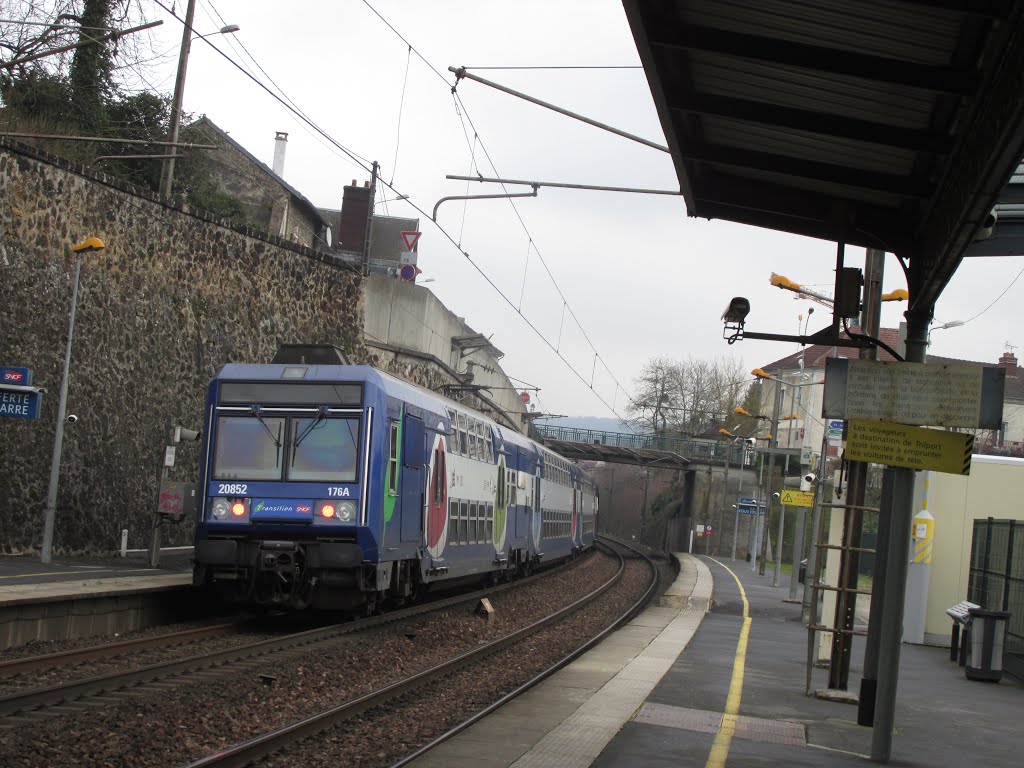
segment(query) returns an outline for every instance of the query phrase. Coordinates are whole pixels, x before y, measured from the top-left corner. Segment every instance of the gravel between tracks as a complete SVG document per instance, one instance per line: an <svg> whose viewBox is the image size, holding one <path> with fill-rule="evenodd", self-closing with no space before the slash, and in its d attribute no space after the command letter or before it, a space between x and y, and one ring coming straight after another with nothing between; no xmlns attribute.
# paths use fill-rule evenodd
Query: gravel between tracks
<svg viewBox="0 0 1024 768"><path fill-rule="evenodd" d="M101 766L105 768L183 765L206 754L299 719L369 691L532 622L594 589L615 573L615 560L593 552L574 568L522 588L493 596L497 616L490 625L464 608L413 619L316 647L299 659L256 666L252 673L225 680L198 681L154 695L139 696L105 708L53 717L0 733L0 764L14 768ZM454 678L411 706L389 706L396 719L366 721L368 728L346 727L346 764L333 757L332 765L383 765L444 730L450 724L522 682L588 637L640 594L636 584L646 583L646 566L634 563L627 571L630 587L613 590L617 598L604 597L555 631L539 633L533 641L529 659L498 657L466 679ZM263 675L275 678L268 686ZM294 759L278 765L297 765Z"/></svg>

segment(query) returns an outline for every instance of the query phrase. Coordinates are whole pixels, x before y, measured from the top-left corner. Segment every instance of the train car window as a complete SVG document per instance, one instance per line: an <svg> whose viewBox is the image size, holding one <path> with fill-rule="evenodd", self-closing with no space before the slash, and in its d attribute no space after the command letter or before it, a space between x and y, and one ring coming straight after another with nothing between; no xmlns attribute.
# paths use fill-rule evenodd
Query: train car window
<svg viewBox="0 0 1024 768"><path fill-rule="evenodd" d="M435 502L439 502L443 499L447 481L446 462L446 454L442 446L439 446L436 453L435 490Z"/></svg>
<svg viewBox="0 0 1024 768"><path fill-rule="evenodd" d="M217 431L213 475L215 480L280 480L283 476L283 452L285 419L250 416L222 416L217 418Z"/></svg>
<svg viewBox="0 0 1024 768"><path fill-rule="evenodd" d="M486 508L486 520L485 541L493 541L493 506L491 503L487 503Z"/></svg>
<svg viewBox="0 0 1024 768"><path fill-rule="evenodd" d="M397 495L398 481L398 448L399 444L398 439L399 425L397 421L390 421L389 442L388 485L388 493L391 495Z"/></svg>
<svg viewBox="0 0 1024 768"><path fill-rule="evenodd" d="M482 439L481 441L479 430L480 424L475 419L472 423L471 437L473 445L473 458L483 461Z"/></svg>
<svg viewBox="0 0 1024 768"><path fill-rule="evenodd" d="M450 421L448 448L450 452L457 453L457 415L454 410L448 410Z"/></svg>
<svg viewBox="0 0 1024 768"><path fill-rule="evenodd" d="M222 381L219 386L219 403L232 403L274 405L360 405L362 401L362 385L358 383L294 383Z"/></svg>
<svg viewBox="0 0 1024 768"><path fill-rule="evenodd" d="M313 481L335 483L356 483L358 468L358 442L360 427L359 418L292 418L291 454L289 462L288 479L295 481Z"/></svg>
<svg viewBox="0 0 1024 768"><path fill-rule="evenodd" d="M449 516L448 537L450 542L455 545L459 544L457 537L457 531L459 504L458 500L451 499L449 502Z"/></svg>
<svg viewBox="0 0 1024 768"><path fill-rule="evenodd" d="M462 544L466 544L469 542L468 535L469 511L469 506L468 501L462 500L460 503L460 524L459 539Z"/></svg>
<svg viewBox="0 0 1024 768"><path fill-rule="evenodd" d="M514 470L509 470L508 475L509 501L509 505L513 506L517 504L517 489L515 481L515 474Z"/></svg>
<svg viewBox="0 0 1024 768"><path fill-rule="evenodd" d="M466 417L463 413L458 413L458 450L460 455L467 456L469 455L469 450L467 442L467 428Z"/></svg>
<svg viewBox="0 0 1024 768"><path fill-rule="evenodd" d="M472 458L478 460L482 458L480 454L480 444L478 434L478 422L474 419L470 419L469 428L470 453Z"/></svg>

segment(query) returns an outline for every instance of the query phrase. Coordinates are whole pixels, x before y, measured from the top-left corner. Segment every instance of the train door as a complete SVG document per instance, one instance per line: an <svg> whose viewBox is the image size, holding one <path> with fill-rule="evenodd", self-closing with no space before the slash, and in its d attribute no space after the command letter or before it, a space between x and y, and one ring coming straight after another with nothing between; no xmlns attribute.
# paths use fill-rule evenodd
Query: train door
<svg viewBox="0 0 1024 768"><path fill-rule="evenodd" d="M426 456L426 435L423 421L419 418L406 414L402 443L402 460L401 523L401 542L418 543L422 541L424 528L425 490L425 472L424 463Z"/></svg>

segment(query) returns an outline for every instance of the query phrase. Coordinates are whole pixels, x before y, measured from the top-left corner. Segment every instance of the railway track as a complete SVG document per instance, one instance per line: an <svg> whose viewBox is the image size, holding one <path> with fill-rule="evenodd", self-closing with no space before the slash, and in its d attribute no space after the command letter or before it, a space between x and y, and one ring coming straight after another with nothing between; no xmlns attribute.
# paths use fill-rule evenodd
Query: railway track
<svg viewBox="0 0 1024 768"><path fill-rule="evenodd" d="M614 576L585 596L543 618L493 641L359 697L336 705L309 717L227 748L189 764L186 768L243 768L275 755L288 764L297 764L289 756L289 750L304 741L358 717L365 721L386 709L384 705L402 698L424 699L426 691L444 679L461 672L471 671L496 654L513 649L544 630L552 628L609 591L622 579L626 566L624 558L615 548L605 547L619 556L619 567ZM633 550L649 564L651 579L646 591L601 632L554 664L539 671L528 681L449 729L443 734L396 763L396 768L406 764L477 721L561 668L593 646L638 612L654 593L658 580L656 567L646 555ZM628 548L625 544L616 542L616 548Z"/></svg>
<svg viewBox="0 0 1024 768"><path fill-rule="evenodd" d="M338 641L348 635L475 601L510 589L522 587L567 567L568 563L527 578L417 605L377 616L325 626L108 674L23 690L0 697L0 730L15 728L50 716L82 712L91 707L116 703L128 696L138 696L214 677L229 677L251 671L255 667L303 653L320 644ZM240 631L241 623L219 625L118 643L13 660L0 665L0 680L34 670L69 666L91 660L115 657L166 646L225 636Z"/></svg>
<svg viewBox="0 0 1024 768"><path fill-rule="evenodd" d="M234 634L240 631L242 625L237 622L224 623L169 633L41 655L31 656L0 662L0 681L35 671L71 667L90 661L106 659L205 640Z"/></svg>

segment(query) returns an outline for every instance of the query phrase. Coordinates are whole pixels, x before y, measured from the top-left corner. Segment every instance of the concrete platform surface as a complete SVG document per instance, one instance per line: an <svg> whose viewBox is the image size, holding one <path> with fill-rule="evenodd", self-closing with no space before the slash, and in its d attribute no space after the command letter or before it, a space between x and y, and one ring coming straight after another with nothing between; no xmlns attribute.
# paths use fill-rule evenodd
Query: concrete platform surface
<svg viewBox="0 0 1024 768"><path fill-rule="evenodd" d="M19 556L0 556L0 605L24 604L30 602L50 602L75 596L111 594L176 587L191 584L191 565L188 556L162 557L160 568L151 568L142 560L129 558L100 561L60 558L50 563L41 563L37 557Z"/></svg>
<svg viewBox="0 0 1024 768"><path fill-rule="evenodd" d="M549 680L412 764L418 768L450 766L579 766L736 766L846 766L870 764L872 729L856 725L856 706L805 695L807 632L799 620L800 606L783 602L789 588L771 588L771 576L759 577L742 563L680 554L682 569L673 589L632 623ZM1024 758L1024 685L1008 675L997 685L966 680L963 670L948 660L948 649L906 645L902 647L896 724L890 764L900 766L1019 765ZM858 639L853 648L849 690L857 693L864 648ZM814 670L812 687L826 688L827 670ZM746 621L737 577L750 605Z"/></svg>

